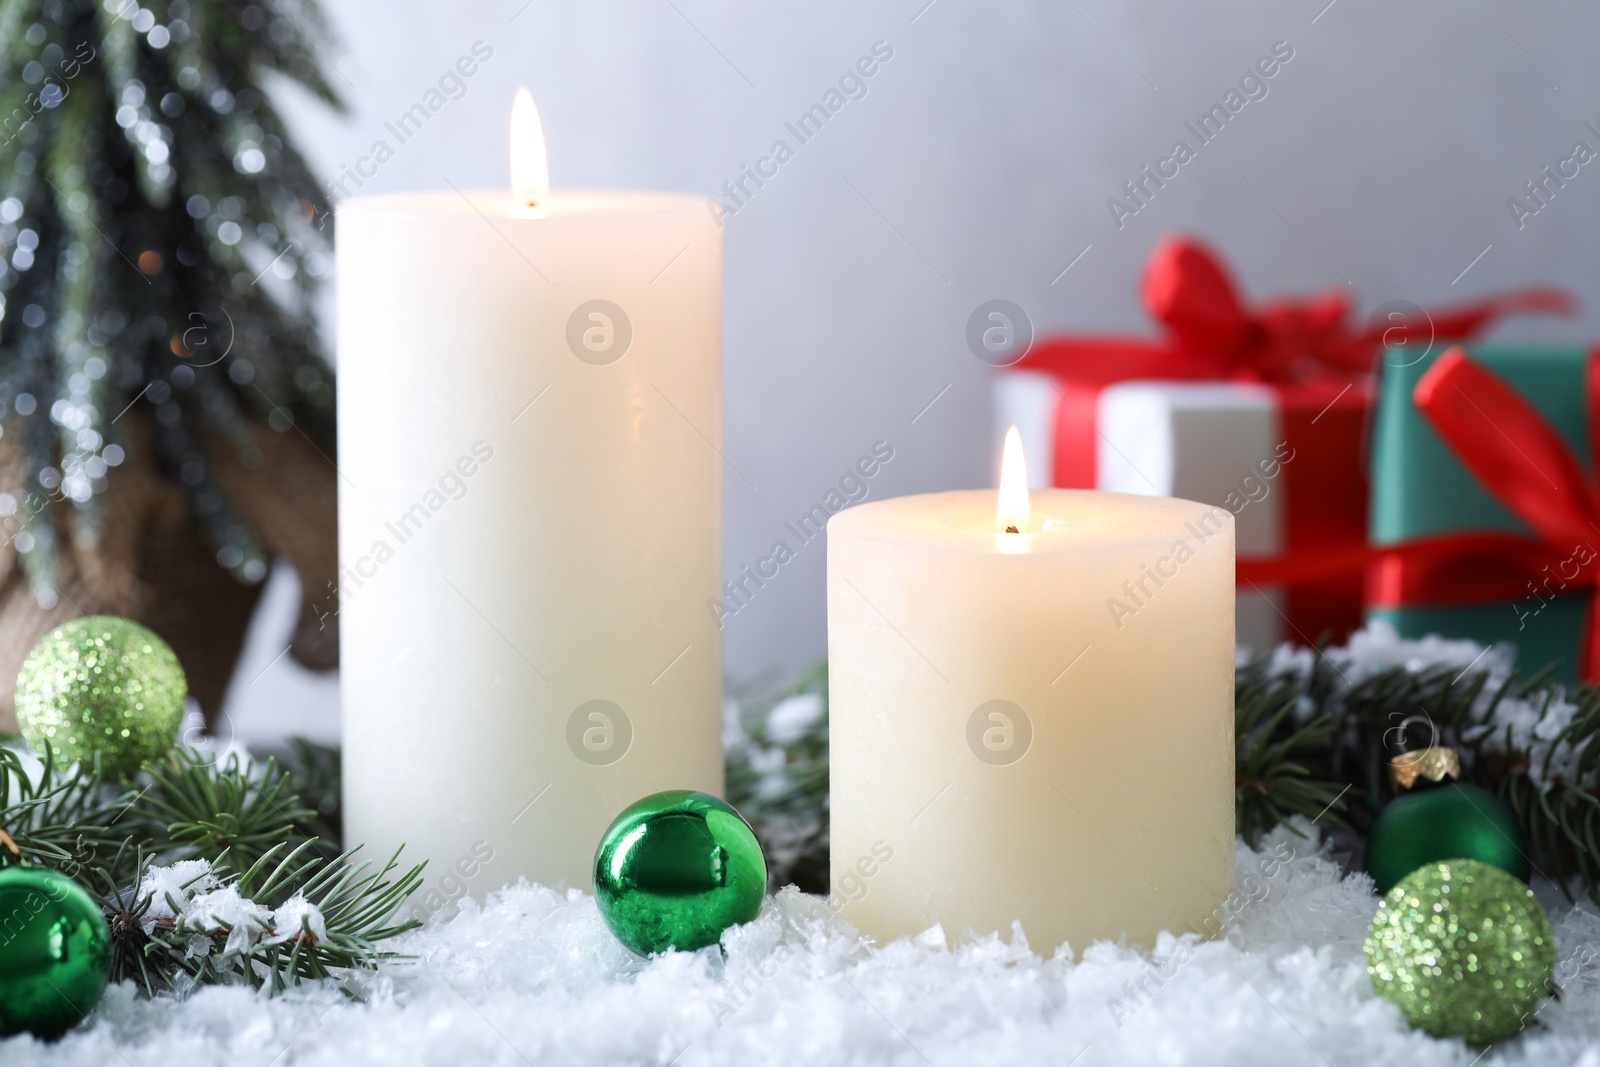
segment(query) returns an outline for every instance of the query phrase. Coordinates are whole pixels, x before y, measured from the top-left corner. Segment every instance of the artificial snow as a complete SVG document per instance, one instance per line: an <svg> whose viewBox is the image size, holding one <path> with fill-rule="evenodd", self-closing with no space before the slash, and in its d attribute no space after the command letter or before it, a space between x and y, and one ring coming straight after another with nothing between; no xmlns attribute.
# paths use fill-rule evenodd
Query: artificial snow
<svg viewBox="0 0 1600 1067"><path fill-rule="evenodd" d="M204 987L183 998L142 999L130 983L111 988L90 1021L53 1046L23 1036L0 1042L0 1062L9 1067L73 1064L184 1067L188 1065L565 1064L749 1065L754 1064L1047 1064L1082 1067L1116 1063L1369 1065L1573 1064L1600 1067L1600 913L1590 904L1569 905L1546 886L1541 894L1555 919L1562 1000L1548 1003L1527 1032L1488 1051L1414 1032L1368 984L1361 944L1377 902L1366 874L1342 875L1308 822L1276 830L1255 850L1238 845L1236 891L1215 915L1213 940L1164 935L1153 952L1105 943L1075 947L1030 945L1020 929L1005 939L964 937L936 928L917 938L875 947L838 917L829 902L788 888L768 900L759 919L727 932L719 948L638 960L610 936L590 895L519 883L406 936L395 947L416 957L355 980L356 1003L330 985L305 986L275 1000L240 987Z"/></svg>
<svg viewBox="0 0 1600 1067"><path fill-rule="evenodd" d="M136 903L150 902L143 916L142 924L147 935L152 932L158 920L175 921L184 911L187 900L192 896L206 894L220 887L221 881L212 871L211 863L202 859L191 859L177 862L169 866L152 866L146 870L135 895Z"/></svg>
<svg viewBox="0 0 1600 1067"><path fill-rule="evenodd" d="M767 717L766 730L768 740L777 744L789 744L799 739L824 715L825 707L822 694L817 692L809 692L795 695L777 703Z"/></svg>
<svg viewBox="0 0 1600 1067"><path fill-rule="evenodd" d="M185 954L191 958L210 954L215 946L211 935L226 931L228 936L221 951L224 956L245 952L257 944L279 945L307 932L316 938L327 938L325 919L317 906L297 893L273 910L244 897L234 882L224 883L207 860L191 859L164 866L152 866L144 873L134 898L138 903L149 902L141 922L147 936L162 919L173 924L177 934L192 933Z"/></svg>
<svg viewBox="0 0 1600 1067"><path fill-rule="evenodd" d="M319 908L297 893L273 911L270 923L273 933L262 941L268 945L280 944L308 932L314 939L327 939L325 921Z"/></svg>

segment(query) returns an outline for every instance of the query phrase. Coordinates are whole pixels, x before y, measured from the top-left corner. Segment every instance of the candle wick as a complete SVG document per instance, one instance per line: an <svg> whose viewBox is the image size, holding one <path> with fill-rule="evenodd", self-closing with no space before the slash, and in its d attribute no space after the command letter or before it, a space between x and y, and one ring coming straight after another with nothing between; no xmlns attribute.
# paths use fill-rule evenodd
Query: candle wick
<svg viewBox="0 0 1600 1067"><path fill-rule="evenodd" d="M1005 531L1006 533L1015 534L1020 532L1017 526L1011 525L1006 527Z"/></svg>

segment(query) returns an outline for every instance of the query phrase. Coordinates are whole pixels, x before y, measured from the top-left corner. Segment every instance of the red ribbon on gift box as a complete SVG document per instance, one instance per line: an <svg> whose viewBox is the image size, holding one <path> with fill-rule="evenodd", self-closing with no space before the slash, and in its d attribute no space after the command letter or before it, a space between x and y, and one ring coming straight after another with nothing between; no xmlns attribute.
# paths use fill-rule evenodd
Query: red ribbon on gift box
<svg viewBox="0 0 1600 1067"><path fill-rule="evenodd" d="M1406 320L1356 328L1349 323L1349 302L1337 290L1301 300L1279 299L1252 310L1243 303L1222 261L1204 245L1190 238L1166 237L1151 252L1141 284L1141 298L1151 317L1166 326L1164 341L1101 337L1049 337L1036 343L1015 366L1052 375L1062 389L1056 424L1054 485L1092 489L1096 479L1095 401L1104 387L1129 380L1243 380L1278 385L1365 381L1383 344L1467 340L1499 317L1520 313L1572 313L1573 299L1559 290L1540 288L1515 291L1445 311L1402 316Z"/></svg>
<svg viewBox="0 0 1600 1067"><path fill-rule="evenodd" d="M1279 299L1254 308L1245 305L1222 261L1203 244L1185 237L1168 237L1153 248L1141 284L1141 299L1152 318L1163 325L1165 337L1156 341L1119 337L1055 337L1040 339L1014 368L1050 374L1057 386L1053 485L1091 489L1096 484L1098 440L1096 413L1099 392L1112 384L1135 380L1256 382L1271 387L1280 399L1281 432L1296 456L1285 490L1285 552L1275 560L1239 560L1236 577L1241 586L1274 585L1291 589L1288 620L1302 640L1315 640L1323 629L1359 626L1365 552L1365 481L1359 463L1374 362L1384 345L1416 344L1424 348L1439 340L1466 340L1501 316L1518 313L1572 313L1573 301L1567 294L1548 288L1524 289L1432 314L1413 307L1391 319L1363 327L1351 324L1349 303L1342 293L1331 292L1297 300ZM1350 485L1349 492L1328 492L1324 486Z"/></svg>
<svg viewBox="0 0 1600 1067"><path fill-rule="evenodd" d="M1454 346L1423 374L1412 392L1416 407L1465 467L1494 498L1535 532L1532 537L1500 532L1468 532L1423 539L1375 550L1368 580L1368 601L1378 607L1447 606L1523 599L1535 593L1541 581L1547 594L1595 590L1600 584L1600 568L1575 565L1576 556L1585 548L1593 561L1600 538L1600 493L1579 459L1542 413L1504 380ZM1592 597L1579 647L1578 675L1587 681L1600 679L1600 595ZM1591 352L1585 371L1585 398L1591 421L1591 441L1600 470L1600 395L1600 353Z"/></svg>

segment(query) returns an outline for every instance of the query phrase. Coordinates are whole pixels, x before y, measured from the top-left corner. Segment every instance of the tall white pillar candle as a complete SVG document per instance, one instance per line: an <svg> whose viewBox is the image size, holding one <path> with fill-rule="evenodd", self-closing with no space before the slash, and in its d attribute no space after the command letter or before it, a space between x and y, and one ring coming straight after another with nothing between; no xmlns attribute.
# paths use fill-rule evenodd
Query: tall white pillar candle
<svg viewBox="0 0 1600 1067"><path fill-rule="evenodd" d="M531 208L526 192L442 192L351 199L339 207L339 433L344 815L348 839L384 856L403 843L409 860L430 860L429 891L480 893L517 879L588 887L593 853L605 826L627 803L661 788L721 789L721 646L708 604L720 584L720 234L701 198L649 193L543 192Z"/></svg>
<svg viewBox="0 0 1600 1067"><path fill-rule="evenodd" d="M1215 932L1214 910L1233 888L1234 794L1233 750L1234 546L1231 514L1183 500L1063 490L1025 491L1020 502L998 521L995 492L965 491L884 500L843 511L828 523L832 879L846 919L878 938L909 937L940 922L947 935L1009 933L1017 920L1034 949L1048 952L1065 940L1079 951L1098 938L1150 944L1160 930Z"/></svg>

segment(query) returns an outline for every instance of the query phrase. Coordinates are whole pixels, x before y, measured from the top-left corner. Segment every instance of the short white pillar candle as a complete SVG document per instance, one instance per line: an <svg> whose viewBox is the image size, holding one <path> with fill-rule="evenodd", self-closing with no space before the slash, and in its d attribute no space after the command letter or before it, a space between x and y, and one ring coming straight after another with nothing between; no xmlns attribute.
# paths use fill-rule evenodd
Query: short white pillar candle
<svg viewBox="0 0 1600 1067"><path fill-rule="evenodd" d="M939 922L947 935L1008 933L1018 920L1033 948L1047 952L1065 940L1079 951L1100 938L1150 944L1161 930L1214 932L1214 910L1234 887L1234 527L1227 511L1183 500L1067 490L1026 491L1019 444L1011 440L1001 500L991 491L961 491L884 500L843 511L828 523L832 874L846 920L882 939L914 935Z"/></svg>

